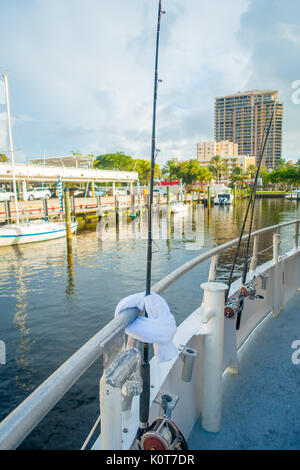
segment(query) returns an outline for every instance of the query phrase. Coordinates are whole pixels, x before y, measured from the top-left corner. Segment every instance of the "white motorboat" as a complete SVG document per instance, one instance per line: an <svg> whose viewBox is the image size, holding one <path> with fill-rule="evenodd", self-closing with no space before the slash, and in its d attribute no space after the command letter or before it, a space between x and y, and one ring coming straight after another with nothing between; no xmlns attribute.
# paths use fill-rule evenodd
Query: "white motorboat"
<svg viewBox="0 0 300 470"><path fill-rule="evenodd" d="M214 204L217 205L228 205L232 204L233 198L233 197L229 190L228 192L224 192L217 195L214 200Z"/></svg>
<svg viewBox="0 0 300 470"><path fill-rule="evenodd" d="M31 221L27 223L11 224L7 224L0 228L0 246L16 245L21 244L36 242L50 240L67 236L66 235L66 224L62 222L55 222L38 220L36 221ZM77 222L71 222L71 232L74 233L77 229Z"/></svg>
<svg viewBox="0 0 300 470"><path fill-rule="evenodd" d="M173 200L170 204L170 212L173 213L180 213L184 212L188 210L188 206L180 202L174 201Z"/></svg>
<svg viewBox="0 0 300 470"><path fill-rule="evenodd" d="M285 195L284 198L290 200L300 200L300 190L296 190L294 191L293 191Z"/></svg>

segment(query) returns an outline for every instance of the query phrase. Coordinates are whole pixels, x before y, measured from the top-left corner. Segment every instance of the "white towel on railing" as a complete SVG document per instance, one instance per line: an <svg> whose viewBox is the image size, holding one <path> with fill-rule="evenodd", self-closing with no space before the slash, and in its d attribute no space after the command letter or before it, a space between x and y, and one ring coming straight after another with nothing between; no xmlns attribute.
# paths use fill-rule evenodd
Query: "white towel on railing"
<svg viewBox="0 0 300 470"><path fill-rule="evenodd" d="M177 330L176 323L167 303L161 296L155 293L145 296L145 292L142 292L128 296L120 301L116 308L115 317L125 309L137 307L140 311L146 310L148 317L142 316L137 317L126 329L126 333L136 339L145 343L149 343L153 344L155 354L161 362L168 361L179 355L177 349L173 342L173 339Z"/></svg>

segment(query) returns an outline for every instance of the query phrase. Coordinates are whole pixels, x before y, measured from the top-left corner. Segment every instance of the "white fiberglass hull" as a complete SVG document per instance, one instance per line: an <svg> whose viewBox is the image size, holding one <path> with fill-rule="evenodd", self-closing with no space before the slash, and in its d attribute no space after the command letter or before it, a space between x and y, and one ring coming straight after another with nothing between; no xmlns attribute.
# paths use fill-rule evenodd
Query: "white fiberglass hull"
<svg viewBox="0 0 300 470"><path fill-rule="evenodd" d="M295 192L293 193L289 193L283 197L286 199L291 200L300 200L300 192L298 193L299 192Z"/></svg>
<svg viewBox="0 0 300 470"><path fill-rule="evenodd" d="M170 212L175 213L181 213L187 211L188 207L188 206L181 203L178 203L178 205L174 205L170 207Z"/></svg>
<svg viewBox="0 0 300 470"><path fill-rule="evenodd" d="M230 198L225 200L226 201L220 202L220 201L218 197L217 196L214 200L214 205L231 205L233 201L233 196L231 195L230 194Z"/></svg>
<svg viewBox="0 0 300 470"><path fill-rule="evenodd" d="M66 225L62 222L54 222L40 221L38 222L32 222L21 224L16 224L6 225L0 229L0 247L5 246L29 243L44 241L64 237L66 236ZM76 230L78 225L77 222L71 222L71 230L73 234Z"/></svg>

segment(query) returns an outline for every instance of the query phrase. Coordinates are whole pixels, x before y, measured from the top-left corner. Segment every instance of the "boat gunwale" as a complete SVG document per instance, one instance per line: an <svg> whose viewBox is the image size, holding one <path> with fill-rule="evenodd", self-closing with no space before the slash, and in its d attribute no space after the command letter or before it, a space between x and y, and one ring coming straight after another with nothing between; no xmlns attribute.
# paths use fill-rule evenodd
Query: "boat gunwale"
<svg viewBox="0 0 300 470"><path fill-rule="evenodd" d="M0 424L0 449L16 449L21 443L74 384L81 376L102 354L101 344L107 339L111 339L123 328L129 325L138 315L138 309L127 309L109 322L68 359L49 377L8 415ZM239 242L237 238L220 245L196 257L175 270L154 285L151 290L152 292L161 293L186 273L202 262L233 246ZM286 226L298 224L299 226L300 218L290 221L260 229L251 233L251 238L268 232L275 232ZM243 236L242 240L247 238L248 234ZM298 250L292 250L292 254Z"/></svg>

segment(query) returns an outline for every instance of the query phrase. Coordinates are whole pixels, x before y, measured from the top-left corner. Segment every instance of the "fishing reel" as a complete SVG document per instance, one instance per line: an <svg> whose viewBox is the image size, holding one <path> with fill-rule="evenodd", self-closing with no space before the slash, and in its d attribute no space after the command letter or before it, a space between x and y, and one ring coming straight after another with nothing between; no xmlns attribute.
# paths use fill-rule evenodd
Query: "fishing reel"
<svg viewBox="0 0 300 470"><path fill-rule="evenodd" d="M162 391L154 402L160 405L160 411L163 415L156 418L151 425L141 437L139 444L141 450L188 450L188 447L184 437L174 422L171 418L172 412L176 406L178 401L178 396L170 394Z"/></svg>
<svg viewBox="0 0 300 470"><path fill-rule="evenodd" d="M145 432L141 438L140 445L141 450L188 450L188 447L184 437L177 427L175 423L171 419L166 416L155 418L152 424L148 429L146 433Z"/></svg>
<svg viewBox="0 0 300 470"><path fill-rule="evenodd" d="M239 298L231 298L227 303L224 309L224 316L231 319L235 318L240 310L242 309L242 303Z"/></svg>
<svg viewBox="0 0 300 470"><path fill-rule="evenodd" d="M256 294L256 287L252 282L250 285L250 283L246 285L243 285L240 290L241 296L243 297L247 297L251 300L258 299L263 299L265 298L261 295Z"/></svg>

